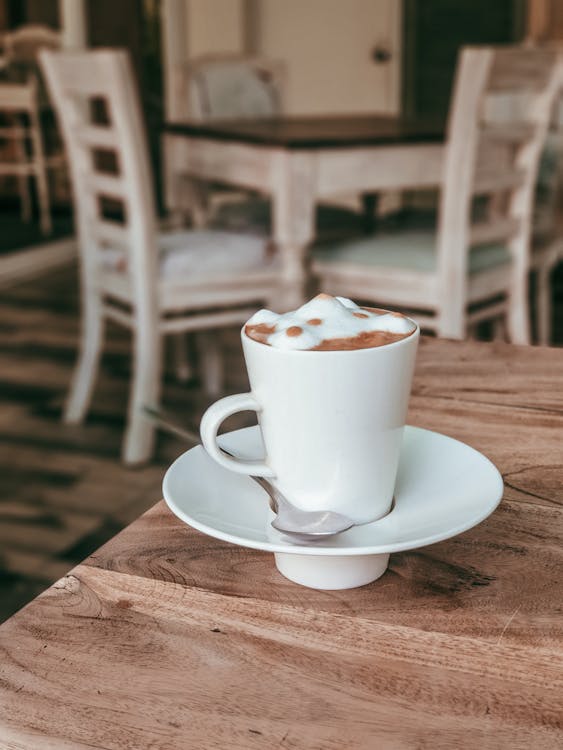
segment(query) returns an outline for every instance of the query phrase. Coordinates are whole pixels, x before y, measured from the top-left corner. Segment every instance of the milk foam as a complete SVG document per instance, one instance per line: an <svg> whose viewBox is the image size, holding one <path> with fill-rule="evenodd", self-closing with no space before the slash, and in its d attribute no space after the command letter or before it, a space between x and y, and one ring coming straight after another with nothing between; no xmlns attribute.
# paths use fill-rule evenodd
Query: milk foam
<svg viewBox="0 0 563 750"><path fill-rule="evenodd" d="M290 350L302 350L313 349L324 341L333 339L352 338L362 333L377 331L409 335L415 328L414 323L404 316L390 313L375 313L360 307L351 300L343 297L335 297L325 294L320 294L296 310L280 315L266 309L260 310L249 319L246 325L262 325L273 327L273 331L264 335L264 342L275 348Z"/></svg>

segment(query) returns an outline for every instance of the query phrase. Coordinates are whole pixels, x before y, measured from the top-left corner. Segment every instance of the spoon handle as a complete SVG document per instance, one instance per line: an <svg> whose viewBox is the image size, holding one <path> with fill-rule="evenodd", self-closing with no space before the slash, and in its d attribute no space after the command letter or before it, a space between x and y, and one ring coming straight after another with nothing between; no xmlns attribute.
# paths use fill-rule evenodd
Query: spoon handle
<svg viewBox="0 0 563 750"><path fill-rule="evenodd" d="M198 434L178 425L176 421L167 413L160 409L144 405L141 410L145 416L164 430L185 440L194 446L200 444L200 439Z"/></svg>

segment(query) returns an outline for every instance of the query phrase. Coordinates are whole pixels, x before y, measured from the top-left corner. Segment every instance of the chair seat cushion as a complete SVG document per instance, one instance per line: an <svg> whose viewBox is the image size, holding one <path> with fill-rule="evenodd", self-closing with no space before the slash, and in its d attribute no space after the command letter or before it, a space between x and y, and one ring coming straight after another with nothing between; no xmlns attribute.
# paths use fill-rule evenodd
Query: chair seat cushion
<svg viewBox="0 0 563 750"><path fill-rule="evenodd" d="M188 274L193 277L202 277L219 274L224 271L228 273L249 271L272 264L273 258L268 249L268 242L261 237L219 231L203 230L192 230L159 235L160 259L161 275L166 278Z"/></svg>
<svg viewBox="0 0 563 750"><path fill-rule="evenodd" d="M434 231L415 230L385 233L344 242L335 243L319 246L314 249L315 260L325 263L380 267L385 267L433 273L437 267L436 236ZM469 273L476 273L511 262L508 250L502 245L489 244L475 247L471 249L469 260Z"/></svg>
<svg viewBox="0 0 563 750"><path fill-rule="evenodd" d="M262 237L210 230L183 230L158 234L160 278L167 279L187 276L197 279L219 276L223 274L242 273L253 270L264 269L273 265L276 260L268 248L268 242ZM127 256L125 251L107 247L102 252L104 267L112 270L123 271L127 270Z"/></svg>

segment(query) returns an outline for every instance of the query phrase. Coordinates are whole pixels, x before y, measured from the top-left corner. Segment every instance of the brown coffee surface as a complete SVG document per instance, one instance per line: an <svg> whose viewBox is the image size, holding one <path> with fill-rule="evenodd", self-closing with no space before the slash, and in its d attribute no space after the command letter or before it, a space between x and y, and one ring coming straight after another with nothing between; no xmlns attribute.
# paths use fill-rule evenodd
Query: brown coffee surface
<svg viewBox="0 0 563 750"><path fill-rule="evenodd" d="M319 344L307 351L323 351L352 350L377 347L396 342L411 336L415 330L404 333L393 333L385 331L376 331L362 332L356 336L329 339L325 339ZM260 343L268 345L268 336L275 331L275 326L262 323L253 325L247 324L244 329L247 336ZM381 314L387 313L401 317L405 317L400 314L377 308L365 307L364 309L372 313ZM302 333L300 328L298 332L291 329L299 327L292 327L287 330L288 336L294 336ZM307 322L313 325L321 324L321 319L314 319ZM358 316L362 313L353 313Z"/></svg>
<svg viewBox="0 0 563 750"><path fill-rule="evenodd" d="M309 351L321 351L352 350L378 347L401 340L411 335L411 332L404 334L400 334L383 331L373 331L369 332L363 332L353 337L326 339Z"/></svg>

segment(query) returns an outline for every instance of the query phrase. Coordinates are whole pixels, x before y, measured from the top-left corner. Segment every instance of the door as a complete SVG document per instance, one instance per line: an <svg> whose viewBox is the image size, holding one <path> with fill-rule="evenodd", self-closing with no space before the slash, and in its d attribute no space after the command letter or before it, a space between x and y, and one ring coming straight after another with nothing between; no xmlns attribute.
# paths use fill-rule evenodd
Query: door
<svg viewBox="0 0 563 750"><path fill-rule="evenodd" d="M433 0L404 0L403 48L403 110L408 115L441 119L445 118L448 110L458 51L461 46L471 44L507 44L521 41L525 32L526 0Z"/></svg>
<svg viewBox="0 0 563 750"><path fill-rule="evenodd" d="M253 21L256 27L257 51L261 55L285 61L288 69L285 110L290 114L307 114L392 113L398 111L400 103L400 74L401 0L266 0L261 0L254 5L258 18Z"/></svg>

